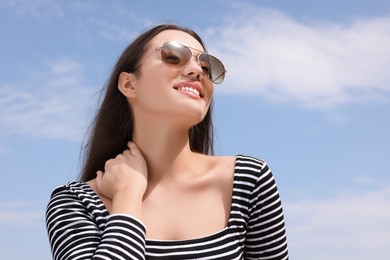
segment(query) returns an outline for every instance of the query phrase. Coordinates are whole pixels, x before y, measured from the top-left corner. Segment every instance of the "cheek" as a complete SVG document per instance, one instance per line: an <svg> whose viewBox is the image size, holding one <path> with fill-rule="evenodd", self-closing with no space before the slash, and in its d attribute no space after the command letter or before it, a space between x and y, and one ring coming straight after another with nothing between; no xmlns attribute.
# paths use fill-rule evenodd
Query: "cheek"
<svg viewBox="0 0 390 260"><path fill-rule="evenodd" d="M205 91L210 100L212 99L214 91L214 85L211 83L207 81L207 82L203 84L204 91Z"/></svg>
<svg viewBox="0 0 390 260"><path fill-rule="evenodd" d="M180 71L175 69L169 68L164 64L161 63L161 64L150 67L145 67L144 71L141 73L140 78L140 83L148 88L153 88L159 86L165 86L171 82L172 80L180 75Z"/></svg>
<svg viewBox="0 0 390 260"><path fill-rule="evenodd" d="M165 70L159 66L152 67L147 67L141 72L137 81L137 96L140 102L145 104L148 103L160 103L162 98L166 98L166 96L170 87L172 78L172 71Z"/></svg>
<svg viewBox="0 0 390 260"><path fill-rule="evenodd" d="M147 69L149 70L145 70L141 75L141 79L140 82L142 85L147 87L154 86L156 83L161 82L162 73L156 70Z"/></svg>

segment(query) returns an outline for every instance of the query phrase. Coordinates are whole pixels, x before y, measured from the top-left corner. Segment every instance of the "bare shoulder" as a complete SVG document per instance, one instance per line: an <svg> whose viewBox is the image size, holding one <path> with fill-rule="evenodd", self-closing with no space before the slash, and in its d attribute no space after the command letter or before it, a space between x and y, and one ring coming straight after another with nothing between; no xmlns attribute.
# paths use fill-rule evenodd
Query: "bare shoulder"
<svg viewBox="0 0 390 260"><path fill-rule="evenodd" d="M209 171L213 177L213 179L217 177L217 181L221 181L230 183L232 181L234 173L236 158L236 156L206 156L205 161L207 161L207 163L209 167Z"/></svg>
<svg viewBox="0 0 390 260"><path fill-rule="evenodd" d="M236 156L210 156L211 160L213 161L216 168L219 169L232 170L230 171L234 170L235 163L236 159Z"/></svg>

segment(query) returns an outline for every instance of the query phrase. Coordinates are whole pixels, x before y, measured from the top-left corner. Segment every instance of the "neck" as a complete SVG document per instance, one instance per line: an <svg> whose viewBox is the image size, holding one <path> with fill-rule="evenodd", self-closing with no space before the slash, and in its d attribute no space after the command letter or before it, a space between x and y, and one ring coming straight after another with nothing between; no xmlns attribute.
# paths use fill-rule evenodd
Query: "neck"
<svg viewBox="0 0 390 260"><path fill-rule="evenodd" d="M188 129L179 128L175 126L169 125L154 121L153 125L143 125L137 124L137 127L134 129L133 140L139 147L146 161L148 169L148 181L157 183L163 180L176 179L183 177L183 172L191 172L191 163L195 161L198 155L191 151L189 143Z"/></svg>

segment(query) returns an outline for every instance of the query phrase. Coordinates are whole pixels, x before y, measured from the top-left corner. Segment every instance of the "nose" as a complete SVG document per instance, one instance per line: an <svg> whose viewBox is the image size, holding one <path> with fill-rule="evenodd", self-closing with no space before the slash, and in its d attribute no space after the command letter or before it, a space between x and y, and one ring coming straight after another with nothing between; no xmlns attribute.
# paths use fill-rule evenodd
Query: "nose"
<svg viewBox="0 0 390 260"><path fill-rule="evenodd" d="M189 76L193 78L198 81L204 76L203 74L203 70L199 62L198 56L197 55L193 55L193 57L188 62L185 66L184 69L183 74L188 77Z"/></svg>

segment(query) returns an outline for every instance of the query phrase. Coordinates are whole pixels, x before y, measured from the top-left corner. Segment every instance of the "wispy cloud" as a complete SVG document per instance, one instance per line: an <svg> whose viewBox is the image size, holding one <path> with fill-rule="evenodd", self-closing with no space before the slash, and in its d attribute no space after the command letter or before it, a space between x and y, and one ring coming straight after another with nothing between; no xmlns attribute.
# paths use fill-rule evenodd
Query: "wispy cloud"
<svg viewBox="0 0 390 260"><path fill-rule="evenodd" d="M19 16L27 16L32 17L35 19L43 20L56 18L56 19L64 17L64 10L62 6L58 3L52 2L45 0L6 0L2 3L9 7Z"/></svg>
<svg viewBox="0 0 390 260"><path fill-rule="evenodd" d="M33 210L31 211L14 211L0 212L0 225L5 225L10 226L8 225L16 226L35 225L42 221L42 220L44 213L40 211Z"/></svg>
<svg viewBox="0 0 390 260"><path fill-rule="evenodd" d="M73 60L67 59L57 59L59 60L49 62L40 70L32 70L28 72L29 76L25 77L23 82L10 83L6 85L0 86L0 128L4 134L23 134L29 136L50 138L55 139L80 140L87 125L86 120L87 112L91 105L91 100L94 96L94 89L88 87L82 77L82 73L83 69L81 65Z"/></svg>
<svg viewBox="0 0 390 260"><path fill-rule="evenodd" d="M211 52L220 57L226 65L228 71L226 82L218 91L233 94L257 95L271 102L283 102L311 109L331 108L357 102L390 101L390 75L388 71L390 64L390 53L388 49L390 42L390 17L385 17L358 19L343 23L311 20L297 20L278 11L248 6L235 5L233 20L231 16L222 17L220 24L212 28L206 26L202 33ZM0 130L5 133L20 134L31 136L79 140L89 118L80 113L87 111L96 90L89 89L83 74L83 66L80 61L59 58L40 68L41 63L20 82L9 82L0 86ZM75 16L73 23L82 23L81 29L75 30L75 34L88 28L98 36L107 40L118 39L128 39L138 33L123 24L142 24L147 25L149 17L141 19L118 2L101 6L77 1L72 4L57 4L44 0L6 2L15 12L37 18L62 19L63 15L71 13Z"/></svg>
<svg viewBox="0 0 390 260"><path fill-rule="evenodd" d="M137 27L143 27L150 24L150 20L137 13L130 9L126 3L118 2L90 2L77 0L69 2L55 2L48 0L6 0L0 3L0 6L3 5L16 15L20 17L29 18L50 23L59 22L67 24L78 29L74 31L78 38L99 36L105 40L116 41L128 41L135 37L138 32ZM72 19L67 18L72 17Z"/></svg>
<svg viewBox="0 0 390 260"><path fill-rule="evenodd" d="M390 42L390 16L378 17L358 17L343 21L318 20L307 18L299 20L274 9L264 9L248 4L233 3L218 23L214 23L213 27L199 26L210 50L223 60L228 70L227 79L219 91L229 94L257 95L270 102L281 102L309 109L320 110L351 104L366 102L381 102L390 103L390 74L387 70L390 66L390 53L388 49ZM44 0L31 1L19 0L6 2L15 12L36 18L61 19L80 29L73 32L81 37L93 37L97 35L104 40L126 42L139 33L139 29L151 24L151 19L135 13L121 2L98 4L77 1L65 4ZM72 14L73 19L69 21L63 18Z"/></svg>
<svg viewBox="0 0 390 260"><path fill-rule="evenodd" d="M237 6L233 17L225 17L219 26L207 29L204 34L211 50L223 59L227 66L228 72L226 82L220 92L258 95L269 101L293 103L302 107L313 109L329 108L334 106L359 102L381 101L390 102L390 53L388 49L390 45L390 17L378 17L354 19L347 22L338 22L319 20L297 20L276 10L262 9L251 6Z"/></svg>
<svg viewBox="0 0 390 260"><path fill-rule="evenodd" d="M40 225L44 216L44 211L37 209L35 203L31 201L6 201L8 202L2 201L0 209L0 226L19 226L17 227L25 226Z"/></svg>
<svg viewBox="0 0 390 260"><path fill-rule="evenodd" d="M390 231L390 186L381 185L376 190L354 190L348 189L348 193L344 193L336 197L325 199L314 199L312 198L299 201L285 203L285 206L291 254L294 258L304 260L315 259L322 260L347 260L386 259L390 254L390 240L387 238Z"/></svg>

